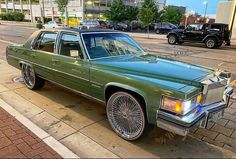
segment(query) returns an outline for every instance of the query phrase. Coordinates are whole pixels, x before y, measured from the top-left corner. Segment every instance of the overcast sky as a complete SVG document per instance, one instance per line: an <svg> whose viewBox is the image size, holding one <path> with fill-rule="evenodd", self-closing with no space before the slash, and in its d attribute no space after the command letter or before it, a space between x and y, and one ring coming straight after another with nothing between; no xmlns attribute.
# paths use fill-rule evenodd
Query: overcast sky
<svg viewBox="0 0 236 159"><path fill-rule="evenodd" d="M192 10L200 14L204 14L205 6L203 3L205 0L167 0L167 5L171 5L184 6L188 8L186 9L190 11ZM223 1L225 0L208 0L208 7L207 14L210 15L215 15L217 11L218 6L218 2Z"/></svg>

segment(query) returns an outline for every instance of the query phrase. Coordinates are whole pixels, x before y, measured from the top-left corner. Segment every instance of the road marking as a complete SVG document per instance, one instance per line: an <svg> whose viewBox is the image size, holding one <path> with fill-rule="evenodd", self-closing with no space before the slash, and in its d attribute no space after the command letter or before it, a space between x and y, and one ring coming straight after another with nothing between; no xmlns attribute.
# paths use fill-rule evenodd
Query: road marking
<svg viewBox="0 0 236 159"><path fill-rule="evenodd" d="M9 44L18 44L13 42L0 39L0 43L1 42Z"/></svg>
<svg viewBox="0 0 236 159"><path fill-rule="evenodd" d="M0 100L0 107L1 107L11 115L15 118L26 127L42 140L56 152L61 156L64 158L79 158L79 156L78 156L62 144L50 135L35 124L29 120L29 119L25 117L20 113L16 110L1 99Z"/></svg>

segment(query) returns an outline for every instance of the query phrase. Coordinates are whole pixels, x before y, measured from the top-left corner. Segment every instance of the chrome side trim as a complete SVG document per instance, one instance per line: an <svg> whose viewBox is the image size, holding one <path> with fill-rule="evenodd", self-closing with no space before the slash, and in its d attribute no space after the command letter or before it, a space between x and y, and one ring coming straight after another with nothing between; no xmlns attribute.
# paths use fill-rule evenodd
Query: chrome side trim
<svg viewBox="0 0 236 159"><path fill-rule="evenodd" d="M14 56L10 55L8 56L19 60L20 60L21 64L22 62L26 63L23 61L27 61L25 62L27 63L39 66L40 67L44 68L57 72L70 76L76 78L89 82L91 81L88 79L87 79L80 77L67 73L60 71L59 71L55 69L50 68L45 66L34 63L28 61Z"/></svg>

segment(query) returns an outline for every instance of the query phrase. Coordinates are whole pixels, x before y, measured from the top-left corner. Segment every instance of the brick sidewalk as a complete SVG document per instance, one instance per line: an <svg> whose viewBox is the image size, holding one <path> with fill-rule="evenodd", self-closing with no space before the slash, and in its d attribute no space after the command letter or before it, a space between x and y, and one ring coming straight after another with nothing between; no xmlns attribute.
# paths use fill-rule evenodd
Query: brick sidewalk
<svg viewBox="0 0 236 159"><path fill-rule="evenodd" d="M59 155L34 134L29 130L22 124L0 107L0 158L61 158L61 156Z"/></svg>
<svg viewBox="0 0 236 159"><path fill-rule="evenodd" d="M219 146L232 151L235 152L236 152L236 99L231 99L230 104L230 105L225 111L224 117L216 122L212 122L208 124L208 128L206 129L197 129L192 135L206 142Z"/></svg>

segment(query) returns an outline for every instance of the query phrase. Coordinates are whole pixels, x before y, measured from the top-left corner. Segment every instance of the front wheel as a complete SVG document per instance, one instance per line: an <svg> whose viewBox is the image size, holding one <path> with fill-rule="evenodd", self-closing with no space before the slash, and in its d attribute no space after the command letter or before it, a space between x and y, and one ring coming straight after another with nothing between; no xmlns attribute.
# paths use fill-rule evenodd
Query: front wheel
<svg viewBox="0 0 236 159"><path fill-rule="evenodd" d="M174 35L169 35L168 39L168 43L171 45L173 45L177 43L177 37Z"/></svg>
<svg viewBox="0 0 236 159"><path fill-rule="evenodd" d="M134 97L130 94L125 92L116 92L110 97L107 103L107 107L106 109L109 122L113 130L121 137L126 140L132 141L137 139L140 138L144 131L146 126L146 120L144 111L139 101Z"/></svg>
<svg viewBox="0 0 236 159"><path fill-rule="evenodd" d="M208 38L207 40L206 38L205 44L207 48L212 49L216 47L217 47L217 43L215 38Z"/></svg>
<svg viewBox="0 0 236 159"><path fill-rule="evenodd" d="M45 83L45 81L36 75L35 72L32 67L26 64L22 64L21 69L22 75L24 82L27 87L28 88L32 90L34 90L39 89L43 87Z"/></svg>

